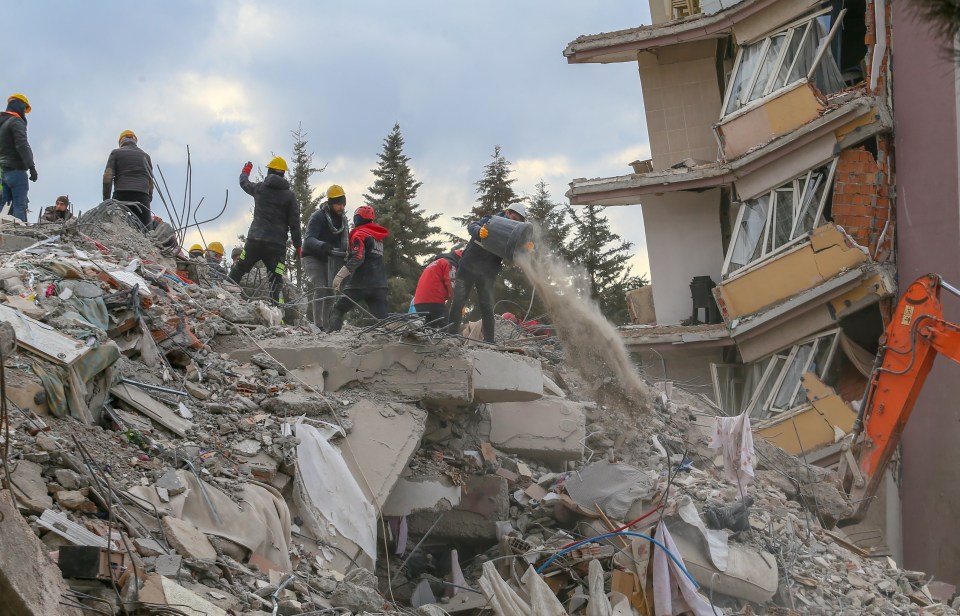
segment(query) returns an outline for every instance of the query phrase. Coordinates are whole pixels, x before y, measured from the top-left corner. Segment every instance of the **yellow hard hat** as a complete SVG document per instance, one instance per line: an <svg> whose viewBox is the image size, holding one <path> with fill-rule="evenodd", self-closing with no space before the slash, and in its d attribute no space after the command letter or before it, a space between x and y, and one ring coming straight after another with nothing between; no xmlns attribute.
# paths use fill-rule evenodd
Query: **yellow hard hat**
<svg viewBox="0 0 960 616"><path fill-rule="evenodd" d="M328 199L346 196L344 190L340 185L336 184L332 184L327 190L326 195Z"/></svg>
<svg viewBox="0 0 960 616"><path fill-rule="evenodd" d="M266 165L268 169L280 170L281 171L286 172L289 170L286 162L282 157L276 156Z"/></svg>
<svg viewBox="0 0 960 616"><path fill-rule="evenodd" d="M8 97L8 103L15 99L22 101L26 106L25 112L29 113L32 109L29 102L27 98L24 94L20 93L16 93Z"/></svg>
<svg viewBox="0 0 960 616"><path fill-rule="evenodd" d="M202 246L198 244L193 244L195 245L192 245L189 251L190 252L198 251L203 252L203 250Z"/></svg>
<svg viewBox="0 0 960 616"><path fill-rule="evenodd" d="M225 255L224 254L224 247L219 241L215 241L208 244L207 250L215 253L221 256Z"/></svg>
<svg viewBox="0 0 960 616"><path fill-rule="evenodd" d="M133 131L129 130L125 130L119 135L118 142L122 141L125 137L131 137L135 140L137 140L137 136L136 135Z"/></svg>

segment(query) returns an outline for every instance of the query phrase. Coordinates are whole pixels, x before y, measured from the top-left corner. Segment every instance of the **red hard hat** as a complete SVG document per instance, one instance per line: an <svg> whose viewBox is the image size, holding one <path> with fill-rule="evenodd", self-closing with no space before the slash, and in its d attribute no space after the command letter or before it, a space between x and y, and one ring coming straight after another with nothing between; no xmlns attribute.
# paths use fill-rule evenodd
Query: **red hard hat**
<svg viewBox="0 0 960 616"><path fill-rule="evenodd" d="M373 221L375 218L375 211L373 207L369 205L362 205L355 210L355 215L367 220Z"/></svg>

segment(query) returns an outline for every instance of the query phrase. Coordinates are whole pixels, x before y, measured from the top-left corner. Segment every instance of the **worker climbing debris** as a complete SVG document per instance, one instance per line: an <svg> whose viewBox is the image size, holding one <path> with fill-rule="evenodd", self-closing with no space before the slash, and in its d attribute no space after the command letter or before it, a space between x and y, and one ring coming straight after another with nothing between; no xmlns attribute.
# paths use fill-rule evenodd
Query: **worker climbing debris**
<svg viewBox="0 0 960 616"><path fill-rule="evenodd" d="M151 205L154 186L153 177L153 166L150 156L139 147L137 134L130 130L123 130L118 139L118 147L110 152L103 175L103 201L110 199L112 190L112 198L125 204L141 223L144 229L149 228L151 220Z"/></svg>
<svg viewBox="0 0 960 616"><path fill-rule="evenodd" d="M331 285L334 292L342 292L342 296L334 304L329 330L335 332L342 328L345 315L363 300L369 313L377 319L385 319L388 313L387 302L387 282L383 259L383 241L389 234L387 229L374 223L375 217L375 209L367 204L357 208L353 217L353 227L349 235L347 260L334 277Z"/></svg>

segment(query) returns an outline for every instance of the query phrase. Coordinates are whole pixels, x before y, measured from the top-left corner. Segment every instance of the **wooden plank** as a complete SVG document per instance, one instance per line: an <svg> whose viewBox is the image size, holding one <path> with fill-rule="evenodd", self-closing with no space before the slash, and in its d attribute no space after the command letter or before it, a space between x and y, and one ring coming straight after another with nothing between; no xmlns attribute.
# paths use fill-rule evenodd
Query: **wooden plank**
<svg viewBox="0 0 960 616"><path fill-rule="evenodd" d="M156 400L140 388L126 383L122 383L110 389L113 395L131 408L145 415L165 428L178 435L184 437L193 426L192 422L181 417L175 412Z"/></svg>

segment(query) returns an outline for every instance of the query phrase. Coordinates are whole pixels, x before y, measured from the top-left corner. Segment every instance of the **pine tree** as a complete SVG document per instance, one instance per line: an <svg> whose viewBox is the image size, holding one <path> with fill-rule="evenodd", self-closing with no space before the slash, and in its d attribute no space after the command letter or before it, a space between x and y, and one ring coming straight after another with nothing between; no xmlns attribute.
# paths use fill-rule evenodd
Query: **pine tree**
<svg viewBox="0 0 960 616"><path fill-rule="evenodd" d="M409 164L411 159L403 153L404 140L398 123L383 141L383 150L378 156L379 162L377 168L372 171L375 177L374 183L363 196L364 200L376 210L376 222L389 230L389 234L384 243L384 263L390 289L389 301L392 309L404 312L414 292L421 270L420 259L440 252L441 243L435 238L441 229L434 224L440 214L427 215L423 208L415 202L417 192L422 183L415 179Z"/></svg>
<svg viewBox="0 0 960 616"><path fill-rule="evenodd" d="M294 146L289 181L300 208L302 231L305 231L310 217L320 204L321 200L319 196L314 196L311 184L311 178L314 174L323 172L326 167L318 168L313 167L313 153L307 150L307 134L300 124L296 130L290 131L294 138Z"/></svg>
<svg viewBox="0 0 960 616"><path fill-rule="evenodd" d="M462 217L454 217L455 220L465 225L484 216L495 214L503 210L509 205L518 201L518 196L512 186L516 179L509 176L513 173L510 164L502 154L500 145L496 145L494 151L492 162L485 166L483 176L475 184L479 202L472 209L469 215Z"/></svg>
<svg viewBox="0 0 960 616"><path fill-rule="evenodd" d="M536 190L527 207L528 220L537 224L540 229L540 242L546 244L545 248L560 257L569 258L568 238L572 228L572 224L567 218L565 209L551 200L551 195L545 182L541 179L536 186Z"/></svg>
<svg viewBox="0 0 960 616"><path fill-rule="evenodd" d="M627 291L647 284L645 277L631 275L631 268L627 263L632 256L630 252L633 243L624 240L617 234L611 231L608 219L601 212L601 206L587 206L579 213L569 206L565 207L573 222L573 243L572 260L585 269L590 279L591 298L598 303L603 314L616 325L629 321L625 295Z"/></svg>

